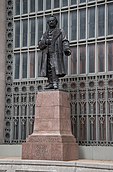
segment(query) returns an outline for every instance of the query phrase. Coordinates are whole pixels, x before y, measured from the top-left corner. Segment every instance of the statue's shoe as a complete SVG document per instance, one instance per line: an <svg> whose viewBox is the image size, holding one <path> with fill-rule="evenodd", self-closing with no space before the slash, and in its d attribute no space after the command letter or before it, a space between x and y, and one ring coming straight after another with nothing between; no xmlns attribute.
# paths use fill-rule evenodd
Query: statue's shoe
<svg viewBox="0 0 113 172"><path fill-rule="evenodd" d="M44 89L54 89L54 87L52 83L50 83L44 87L46 88Z"/></svg>

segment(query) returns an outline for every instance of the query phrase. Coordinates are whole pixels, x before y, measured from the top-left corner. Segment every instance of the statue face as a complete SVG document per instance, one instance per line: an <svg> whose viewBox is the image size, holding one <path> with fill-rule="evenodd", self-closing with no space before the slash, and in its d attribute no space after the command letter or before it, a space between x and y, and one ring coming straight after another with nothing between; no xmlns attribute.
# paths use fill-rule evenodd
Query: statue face
<svg viewBox="0 0 113 172"><path fill-rule="evenodd" d="M48 21L49 27L54 28L56 27L57 23L55 18L54 17L50 17Z"/></svg>

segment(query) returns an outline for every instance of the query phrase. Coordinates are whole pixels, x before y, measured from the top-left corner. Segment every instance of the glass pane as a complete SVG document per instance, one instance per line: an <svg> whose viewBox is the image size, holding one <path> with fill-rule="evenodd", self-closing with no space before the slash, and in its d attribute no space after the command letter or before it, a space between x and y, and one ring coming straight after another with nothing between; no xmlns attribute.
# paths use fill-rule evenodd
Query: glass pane
<svg viewBox="0 0 113 172"><path fill-rule="evenodd" d="M67 6L68 6L68 0L62 0L62 7Z"/></svg>
<svg viewBox="0 0 113 172"><path fill-rule="evenodd" d="M71 32L71 40L76 40L77 38L77 11L73 11L71 12L71 16L70 23L71 21L70 25L71 29L69 30L71 30L70 34Z"/></svg>
<svg viewBox="0 0 113 172"><path fill-rule="evenodd" d="M28 11L28 1L27 0L23 0L23 14L26 14Z"/></svg>
<svg viewBox="0 0 113 172"><path fill-rule="evenodd" d="M51 0L46 0L46 10L51 9Z"/></svg>
<svg viewBox="0 0 113 172"><path fill-rule="evenodd" d="M71 50L71 67L70 65L71 69L71 74L76 74L77 72L77 47L72 47Z"/></svg>
<svg viewBox="0 0 113 172"><path fill-rule="evenodd" d="M79 29L80 33L79 38L81 39L85 39L86 37L86 11L87 10L83 9L81 10L80 11L80 20Z"/></svg>
<svg viewBox="0 0 113 172"><path fill-rule="evenodd" d="M39 17L41 18L38 18L38 42L41 38L43 33L43 17Z"/></svg>
<svg viewBox="0 0 113 172"><path fill-rule="evenodd" d="M20 0L15 0L15 15L20 15Z"/></svg>
<svg viewBox="0 0 113 172"><path fill-rule="evenodd" d="M113 4L109 3L111 4L108 4L108 33L109 35L113 34Z"/></svg>
<svg viewBox="0 0 113 172"><path fill-rule="evenodd" d="M27 37L28 33L27 35L28 30L27 23L28 25L28 21L27 20L23 20L23 33L22 37L23 35L22 40L23 40L22 43L23 46L27 46L27 39L28 35Z"/></svg>
<svg viewBox="0 0 113 172"><path fill-rule="evenodd" d="M86 47L87 46L84 45L80 46L80 50L79 48L80 52L80 74L82 74L86 72Z"/></svg>
<svg viewBox="0 0 113 172"><path fill-rule="evenodd" d="M71 0L71 5L77 4L77 0Z"/></svg>
<svg viewBox="0 0 113 172"><path fill-rule="evenodd" d="M59 8L60 3L59 0L54 0L54 8Z"/></svg>
<svg viewBox="0 0 113 172"><path fill-rule="evenodd" d="M30 78L34 78L35 76L35 52L30 52L29 57L30 55Z"/></svg>
<svg viewBox="0 0 113 172"><path fill-rule="evenodd" d="M108 45L108 71L113 71L113 42L109 42Z"/></svg>
<svg viewBox="0 0 113 172"><path fill-rule="evenodd" d="M62 13L62 28L65 32L67 37L68 35L68 13L66 12L64 13Z"/></svg>
<svg viewBox="0 0 113 172"><path fill-rule="evenodd" d="M35 12L35 0L30 0L30 12Z"/></svg>
<svg viewBox="0 0 113 172"><path fill-rule="evenodd" d="M88 46L88 57L89 61L88 59L89 63L88 65L89 67L89 73L94 73L95 71L95 45L93 44L89 45Z"/></svg>
<svg viewBox="0 0 113 172"><path fill-rule="evenodd" d="M98 72L104 72L105 70L105 44L103 43L99 43L98 46Z"/></svg>
<svg viewBox="0 0 113 172"><path fill-rule="evenodd" d="M20 21L16 21L15 24L15 48L18 47L20 47Z"/></svg>
<svg viewBox="0 0 113 172"><path fill-rule="evenodd" d="M35 45L35 19L30 19L30 46Z"/></svg>
<svg viewBox="0 0 113 172"><path fill-rule="evenodd" d="M15 79L19 79L20 65L20 54L15 54L15 73L14 77Z"/></svg>
<svg viewBox="0 0 113 172"><path fill-rule="evenodd" d="M41 62L42 56L42 52L40 50L38 53L37 51L38 57L38 68L37 66L38 70L37 73L38 71L37 76L38 77L42 76L41 75L41 64L42 66Z"/></svg>
<svg viewBox="0 0 113 172"><path fill-rule="evenodd" d="M57 18L58 22L57 25L59 28L59 19L60 21L59 17L59 13L53 15Z"/></svg>
<svg viewBox="0 0 113 172"><path fill-rule="evenodd" d="M101 6L99 6L98 9L98 36L104 36L105 34L105 6L103 5Z"/></svg>
<svg viewBox="0 0 113 172"><path fill-rule="evenodd" d="M27 53L22 53L23 60L22 61L22 78L27 78Z"/></svg>
<svg viewBox="0 0 113 172"><path fill-rule="evenodd" d="M79 0L79 3L85 3L87 1L85 0Z"/></svg>
<svg viewBox="0 0 113 172"><path fill-rule="evenodd" d="M43 11L43 0L38 0L38 11Z"/></svg>
<svg viewBox="0 0 113 172"><path fill-rule="evenodd" d="M89 8L88 11L88 36L89 38L94 37L95 37L95 7L91 7L93 8Z"/></svg>

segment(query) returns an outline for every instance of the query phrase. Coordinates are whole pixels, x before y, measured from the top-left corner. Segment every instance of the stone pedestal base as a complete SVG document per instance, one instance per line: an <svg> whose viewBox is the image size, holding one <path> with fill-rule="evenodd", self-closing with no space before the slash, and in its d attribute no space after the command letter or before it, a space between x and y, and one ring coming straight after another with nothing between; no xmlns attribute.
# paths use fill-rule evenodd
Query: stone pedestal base
<svg viewBox="0 0 113 172"><path fill-rule="evenodd" d="M37 96L37 100L36 105L34 129L33 134L28 137L27 142L22 144L22 159L47 160L69 160L74 160L78 159L78 146L74 137L71 132L70 111L69 99L69 95L67 92L59 91L46 91L44 92L39 92Z"/></svg>

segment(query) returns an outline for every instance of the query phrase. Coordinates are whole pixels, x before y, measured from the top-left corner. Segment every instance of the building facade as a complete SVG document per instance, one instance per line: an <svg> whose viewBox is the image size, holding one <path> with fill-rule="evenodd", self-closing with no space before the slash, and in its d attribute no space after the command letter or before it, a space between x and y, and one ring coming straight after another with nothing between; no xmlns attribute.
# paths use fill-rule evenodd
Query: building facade
<svg viewBox="0 0 113 172"><path fill-rule="evenodd" d="M60 84L63 89L69 91L70 97L72 131L76 138L80 146L106 146L113 147L113 0L5 0L7 1L1 0L0 3L0 17L1 23L0 36L3 43L1 44L0 49L1 53L0 54L1 61L0 68L1 79L0 100L4 100L0 102L0 121L2 130L0 132L0 137L1 143L8 144L19 144L25 141L27 136L32 133L34 121L35 109L35 100L37 92L42 90L47 81L43 78L39 78L40 71L41 53L38 47L38 42L40 39L42 34L47 28L46 23L51 14L54 14L57 18L59 22L59 27L64 29L70 42L71 56L65 59L65 64L67 73L66 77L60 79Z"/></svg>

